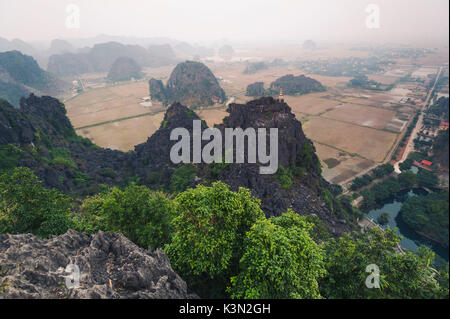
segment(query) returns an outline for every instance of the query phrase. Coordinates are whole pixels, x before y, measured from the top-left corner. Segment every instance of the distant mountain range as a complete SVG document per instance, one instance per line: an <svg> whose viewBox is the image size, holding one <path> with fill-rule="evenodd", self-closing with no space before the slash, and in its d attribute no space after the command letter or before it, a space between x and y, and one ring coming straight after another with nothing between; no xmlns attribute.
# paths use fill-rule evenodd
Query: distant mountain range
<svg viewBox="0 0 450 319"><path fill-rule="evenodd" d="M13 105L19 107L19 102L22 97L26 97L31 93L35 93L39 95L57 95L68 89L69 84L60 80L47 72L41 69L35 60L31 56L25 55L18 51L9 51L0 53L0 97L8 101Z"/></svg>
<svg viewBox="0 0 450 319"><path fill-rule="evenodd" d="M60 76L70 76L92 72L108 72L116 60L121 57L126 57L131 58L137 62L141 67L157 67L172 64L176 62L172 49L169 45L163 46L151 46L148 50L138 45L126 45L116 42L109 42L107 43L97 44L86 52L76 53L67 53L54 55L50 56L47 70L51 73Z"/></svg>

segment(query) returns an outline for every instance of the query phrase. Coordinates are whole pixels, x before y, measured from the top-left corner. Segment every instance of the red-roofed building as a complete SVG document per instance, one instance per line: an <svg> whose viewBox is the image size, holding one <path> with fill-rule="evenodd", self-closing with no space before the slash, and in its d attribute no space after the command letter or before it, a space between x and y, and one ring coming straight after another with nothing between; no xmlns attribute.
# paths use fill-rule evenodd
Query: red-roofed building
<svg viewBox="0 0 450 319"><path fill-rule="evenodd" d="M432 165L432 162L431 162L427 160L422 160L421 163L423 165L429 166L428 167Z"/></svg>

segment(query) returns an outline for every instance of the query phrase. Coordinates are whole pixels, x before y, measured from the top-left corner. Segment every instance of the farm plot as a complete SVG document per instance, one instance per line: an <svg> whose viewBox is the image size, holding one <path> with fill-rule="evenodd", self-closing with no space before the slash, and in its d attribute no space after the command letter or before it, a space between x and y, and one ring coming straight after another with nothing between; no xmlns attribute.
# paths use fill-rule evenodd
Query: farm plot
<svg viewBox="0 0 450 319"><path fill-rule="evenodd" d="M312 115L317 115L326 111L332 109L342 103L338 101L326 98L328 92L321 92L319 93L313 93L305 95L299 96L285 96L285 101L291 108L294 113L302 113Z"/></svg>
<svg viewBox="0 0 450 319"><path fill-rule="evenodd" d="M383 160L393 145L397 135L393 133L360 126L324 118L311 118L308 122L304 123L303 128L307 137L326 145L331 145L337 148L345 151L351 154L357 154L366 159L379 162Z"/></svg>
<svg viewBox="0 0 450 319"><path fill-rule="evenodd" d="M319 158L322 162L322 176L328 181L332 183L338 184L351 178L363 171L375 165L375 163L355 155L351 155L347 153L325 145L315 142L314 144Z"/></svg>
<svg viewBox="0 0 450 319"><path fill-rule="evenodd" d="M162 112L152 116L145 116L102 125L79 130L76 132L82 136L91 139L92 142L99 146L116 150L126 151L133 150L135 145L145 142L160 126L161 121L163 121L164 113Z"/></svg>
<svg viewBox="0 0 450 319"><path fill-rule="evenodd" d="M70 100L66 101L67 114L75 128L82 127L99 123L156 111L163 106L158 103L153 103L153 107L145 107L139 104L142 98L149 95L147 82L136 82L134 83L88 91Z"/></svg>
<svg viewBox="0 0 450 319"><path fill-rule="evenodd" d="M347 103L321 115L327 118L353 123L362 126L366 126L379 129L383 129L391 120L395 115L394 111L378 108L373 107Z"/></svg>

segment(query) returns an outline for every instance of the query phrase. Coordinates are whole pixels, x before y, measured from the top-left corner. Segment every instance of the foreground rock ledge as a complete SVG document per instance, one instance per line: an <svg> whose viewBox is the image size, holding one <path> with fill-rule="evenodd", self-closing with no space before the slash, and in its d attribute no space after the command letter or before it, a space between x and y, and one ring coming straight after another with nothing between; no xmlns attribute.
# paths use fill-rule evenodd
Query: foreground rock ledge
<svg viewBox="0 0 450 319"><path fill-rule="evenodd" d="M99 232L91 236L71 230L65 234L47 239L40 239L31 234L11 235L0 235L0 299L5 298L144 298L165 299L198 298L195 294L189 292L186 284L171 267L168 257L159 250L154 251L141 249L121 234ZM65 267L71 263L76 264L80 270L80 288L67 289Z"/></svg>

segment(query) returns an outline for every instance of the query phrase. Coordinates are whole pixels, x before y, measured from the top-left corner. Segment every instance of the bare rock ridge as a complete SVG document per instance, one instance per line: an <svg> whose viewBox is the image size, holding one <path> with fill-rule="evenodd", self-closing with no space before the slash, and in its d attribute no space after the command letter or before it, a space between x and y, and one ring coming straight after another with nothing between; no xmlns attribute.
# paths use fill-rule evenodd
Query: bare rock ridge
<svg viewBox="0 0 450 319"><path fill-rule="evenodd" d="M189 292L186 284L171 267L168 257L159 250L154 251L141 249L122 235L118 234L100 232L90 236L70 230L66 234L48 239L40 239L31 234L11 235L0 235L0 298L56 298L85 299L99 298L164 299L199 298L194 294ZM68 289L66 285L65 270L68 264L76 264L80 271L79 288Z"/></svg>

